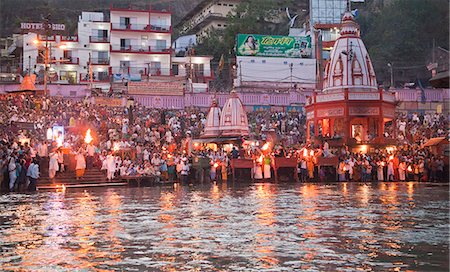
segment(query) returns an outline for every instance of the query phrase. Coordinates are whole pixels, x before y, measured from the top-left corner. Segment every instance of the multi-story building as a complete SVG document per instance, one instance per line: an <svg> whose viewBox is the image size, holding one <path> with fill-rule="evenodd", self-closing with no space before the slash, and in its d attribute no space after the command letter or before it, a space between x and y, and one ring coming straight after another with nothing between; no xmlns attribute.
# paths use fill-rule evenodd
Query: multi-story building
<svg viewBox="0 0 450 272"><path fill-rule="evenodd" d="M80 62L82 67L82 71L79 75L79 82L90 82L92 77L93 87L102 89L109 90L110 76L110 68L110 22L106 20L103 13L99 12L84 12L79 16L78 31L79 44L78 51L80 58Z"/></svg>
<svg viewBox="0 0 450 272"><path fill-rule="evenodd" d="M128 74L132 77L138 77L142 75L157 76L171 76L171 35L172 31L171 20L171 13L168 11L140 10L111 8L111 38L110 43L111 63L112 73L118 75Z"/></svg>
<svg viewBox="0 0 450 272"><path fill-rule="evenodd" d="M119 88L123 88L125 82L132 81L167 79L167 77L178 77L177 81L185 79L189 82L202 84L202 90L208 90L207 85L212 77L210 66L210 57L201 56L175 57L171 45L171 15L170 11L140 10L129 8L111 8L109 21L105 20L104 14L100 12L83 12L79 17L77 36L67 36L55 35L47 37L34 33L24 34L23 45L24 50L23 64L24 70L28 69L38 74L38 81L43 81L46 43L49 53L49 79L51 83L70 84L92 84L92 88L97 88L108 91L119 83Z"/></svg>
<svg viewBox="0 0 450 272"><path fill-rule="evenodd" d="M226 18L228 14L232 13L233 11L240 2L239 0L203 0L183 18L180 23L176 28L181 27L181 34L196 34L200 38L204 36L212 29L222 29L227 26L227 22Z"/></svg>

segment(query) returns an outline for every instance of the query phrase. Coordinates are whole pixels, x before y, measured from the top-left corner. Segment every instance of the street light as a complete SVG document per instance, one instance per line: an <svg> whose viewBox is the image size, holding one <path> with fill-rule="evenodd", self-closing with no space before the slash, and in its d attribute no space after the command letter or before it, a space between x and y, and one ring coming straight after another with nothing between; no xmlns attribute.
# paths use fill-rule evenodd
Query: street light
<svg viewBox="0 0 450 272"><path fill-rule="evenodd" d="M390 69L390 88L394 88L394 84L393 69L393 63L388 63L387 65Z"/></svg>

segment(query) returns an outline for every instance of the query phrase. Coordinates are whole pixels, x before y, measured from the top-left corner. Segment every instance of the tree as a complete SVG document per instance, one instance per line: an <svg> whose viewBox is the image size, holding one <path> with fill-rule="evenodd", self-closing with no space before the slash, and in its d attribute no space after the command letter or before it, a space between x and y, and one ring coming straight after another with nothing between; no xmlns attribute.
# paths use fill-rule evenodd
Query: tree
<svg viewBox="0 0 450 272"><path fill-rule="evenodd" d="M394 0L382 8L379 13L364 12L358 20L361 26L362 37L372 59L378 77L385 81L389 76L386 67L389 62L393 62L395 66L400 66L410 71L411 76L411 80L426 76L424 73L434 38L436 45L441 47L448 48L449 40L449 23L448 0Z"/></svg>

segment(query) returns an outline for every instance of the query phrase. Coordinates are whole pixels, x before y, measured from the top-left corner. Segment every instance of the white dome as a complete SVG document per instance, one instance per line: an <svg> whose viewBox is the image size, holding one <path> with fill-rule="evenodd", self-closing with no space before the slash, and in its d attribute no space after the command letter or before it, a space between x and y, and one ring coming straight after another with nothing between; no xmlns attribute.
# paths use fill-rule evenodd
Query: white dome
<svg viewBox="0 0 450 272"><path fill-rule="evenodd" d="M367 50L359 35L359 26L354 20L353 15L349 12L345 12L342 19L341 36L335 43L332 51L330 61L326 64L324 79L323 91L326 92L340 91L344 89L359 91L378 91L375 73Z"/></svg>
<svg viewBox="0 0 450 272"><path fill-rule="evenodd" d="M240 100L235 91L233 90L231 93L230 97L226 102L222 110L220 121L220 129L222 133L221 136L249 136L249 131L248 122L246 113Z"/></svg>
<svg viewBox="0 0 450 272"><path fill-rule="evenodd" d="M220 118L221 112L220 108L219 108L216 100L213 100L212 104L210 108L207 116L205 125L202 137L215 137L219 136L220 132Z"/></svg>

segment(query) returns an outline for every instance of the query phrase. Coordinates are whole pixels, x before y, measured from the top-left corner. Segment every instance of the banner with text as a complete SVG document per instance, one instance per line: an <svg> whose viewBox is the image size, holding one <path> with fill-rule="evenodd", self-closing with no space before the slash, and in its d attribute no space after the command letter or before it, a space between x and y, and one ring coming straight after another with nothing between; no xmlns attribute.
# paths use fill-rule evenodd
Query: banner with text
<svg viewBox="0 0 450 272"><path fill-rule="evenodd" d="M252 34L237 34L237 44L236 48L238 56L248 56L271 57L301 58L306 58L311 56L311 36L300 36L296 37L290 36L262 35Z"/></svg>
<svg viewBox="0 0 450 272"><path fill-rule="evenodd" d="M119 107L123 107L124 105L125 104L121 98L103 97L95 97L95 104L100 106Z"/></svg>
<svg viewBox="0 0 450 272"><path fill-rule="evenodd" d="M128 94L135 95L183 95L184 86L182 82L128 82Z"/></svg>

